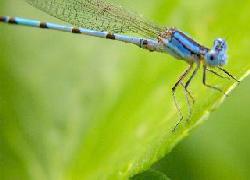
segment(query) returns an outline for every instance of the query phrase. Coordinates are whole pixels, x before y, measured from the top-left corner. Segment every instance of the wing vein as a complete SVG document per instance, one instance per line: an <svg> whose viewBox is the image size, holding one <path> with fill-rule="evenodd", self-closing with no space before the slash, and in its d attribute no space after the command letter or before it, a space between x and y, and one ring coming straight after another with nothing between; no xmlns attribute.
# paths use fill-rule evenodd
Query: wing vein
<svg viewBox="0 0 250 180"><path fill-rule="evenodd" d="M164 31L164 28L158 26L139 15L131 11L129 11L120 6L117 6L103 0L26 0L28 3L52 16L69 23L75 26L86 28L99 31L107 31L113 33L135 33L144 36L144 37L155 38L162 32Z"/></svg>

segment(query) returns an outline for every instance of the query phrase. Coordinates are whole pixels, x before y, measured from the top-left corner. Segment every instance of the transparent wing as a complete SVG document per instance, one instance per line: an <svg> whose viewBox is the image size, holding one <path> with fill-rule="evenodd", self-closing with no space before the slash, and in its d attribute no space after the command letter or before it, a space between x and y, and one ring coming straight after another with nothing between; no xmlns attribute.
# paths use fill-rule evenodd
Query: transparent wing
<svg viewBox="0 0 250 180"><path fill-rule="evenodd" d="M158 36L164 29L152 23L145 19L141 16L133 12L128 11L121 7L112 4L103 0L25 0L30 4L35 7L59 19L69 23L75 26L86 28L99 31L107 31L113 33L136 33L146 37L154 38Z"/></svg>

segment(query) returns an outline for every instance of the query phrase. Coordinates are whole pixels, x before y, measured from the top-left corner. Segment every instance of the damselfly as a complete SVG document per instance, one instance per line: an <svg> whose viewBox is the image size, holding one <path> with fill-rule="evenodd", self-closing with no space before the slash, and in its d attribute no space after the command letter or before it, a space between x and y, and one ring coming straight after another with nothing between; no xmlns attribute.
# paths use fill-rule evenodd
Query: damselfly
<svg viewBox="0 0 250 180"><path fill-rule="evenodd" d="M192 112L192 106L194 102L194 99L188 88L191 82L197 73L201 66L203 66L203 84L209 88L216 90L225 94L222 90L217 87L206 84L207 71L223 78L231 78L236 81L239 82L236 78L227 71L221 67L227 63L227 44L225 40L221 38L217 38L214 42L212 48L208 48L198 43L181 31L175 28L168 28L159 26L151 22L137 14L103 0L27 0L28 3L37 8L59 19L72 24L72 26L69 26L16 17L0 16L0 22L42 28L75 33L121 41L134 44L144 49L151 51L155 51L172 55L177 59L186 61L188 65L187 69L183 72L175 84L172 89L173 98L180 117L174 128L174 131L176 129L183 119L183 114L179 105L175 97L176 88L180 86L184 88L189 108L189 115L187 119L190 119ZM214 70L216 69L228 75L225 77ZM139 35L139 37L128 35L128 33L131 33ZM186 77L190 74L192 75L185 81Z"/></svg>

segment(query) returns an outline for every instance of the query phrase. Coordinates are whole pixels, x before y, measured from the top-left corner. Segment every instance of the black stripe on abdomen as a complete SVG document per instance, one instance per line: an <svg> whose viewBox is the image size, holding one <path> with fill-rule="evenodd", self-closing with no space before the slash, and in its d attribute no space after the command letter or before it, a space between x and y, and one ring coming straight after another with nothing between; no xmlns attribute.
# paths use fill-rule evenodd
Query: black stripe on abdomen
<svg viewBox="0 0 250 180"><path fill-rule="evenodd" d="M114 34L108 33L106 36L107 39L110 39L115 40L116 39Z"/></svg>
<svg viewBox="0 0 250 180"><path fill-rule="evenodd" d="M39 27L42 28L48 28L48 26L46 22L40 22L40 23Z"/></svg>
<svg viewBox="0 0 250 180"><path fill-rule="evenodd" d="M17 22L15 18L11 17L8 19L8 23L13 24L17 24Z"/></svg>
<svg viewBox="0 0 250 180"><path fill-rule="evenodd" d="M72 33L76 33L77 34L81 33L80 29L75 27L73 28L72 29Z"/></svg>

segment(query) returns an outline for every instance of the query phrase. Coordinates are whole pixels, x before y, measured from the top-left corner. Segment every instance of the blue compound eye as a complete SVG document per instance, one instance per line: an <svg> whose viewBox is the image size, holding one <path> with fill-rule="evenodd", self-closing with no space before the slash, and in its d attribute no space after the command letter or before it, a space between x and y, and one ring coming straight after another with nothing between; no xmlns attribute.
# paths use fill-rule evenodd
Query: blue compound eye
<svg viewBox="0 0 250 180"><path fill-rule="evenodd" d="M227 52L227 46L226 41L220 38L219 38L214 41L214 44L211 50L210 50L206 53L204 58L207 65L212 66L222 66L226 64L227 62L227 55L226 50Z"/></svg>
<svg viewBox="0 0 250 180"><path fill-rule="evenodd" d="M205 59L206 63L207 64L211 66L217 66L219 64L218 61L218 56L215 51L212 50L210 51L205 55Z"/></svg>
<svg viewBox="0 0 250 180"><path fill-rule="evenodd" d="M211 54L209 57L210 60L213 61L214 61L216 57L215 56L214 54Z"/></svg>
<svg viewBox="0 0 250 180"><path fill-rule="evenodd" d="M212 66L222 66L226 64L227 62L227 57L226 53L222 51L223 52L219 52L212 50L210 50L205 56L204 58L207 65Z"/></svg>

